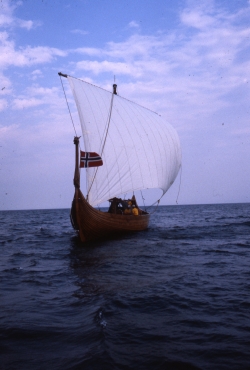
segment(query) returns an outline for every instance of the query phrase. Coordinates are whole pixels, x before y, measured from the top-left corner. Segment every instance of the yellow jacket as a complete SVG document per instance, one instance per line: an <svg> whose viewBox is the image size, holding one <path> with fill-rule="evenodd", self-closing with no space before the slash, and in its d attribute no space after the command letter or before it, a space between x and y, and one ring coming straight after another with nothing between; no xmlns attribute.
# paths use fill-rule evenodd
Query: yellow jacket
<svg viewBox="0 0 250 370"><path fill-rule="evenodd" d="M136 217L139 213L138 208L134 207L133 209L132 207L132 211L133 215L136 215Z"/></svg>

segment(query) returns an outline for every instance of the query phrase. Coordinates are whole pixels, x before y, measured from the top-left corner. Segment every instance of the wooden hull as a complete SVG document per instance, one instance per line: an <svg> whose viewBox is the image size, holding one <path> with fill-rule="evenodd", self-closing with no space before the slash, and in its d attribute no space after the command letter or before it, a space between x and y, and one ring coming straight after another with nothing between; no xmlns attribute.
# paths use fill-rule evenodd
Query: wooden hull
<svg viewBox="0 0 250 370"><path fill-rule="evenodd" d="M71 219L73 227L77 230L80 238L82 242L96 240L111 237L115 235L133 231L141 231L148 228L149 220L150 215L146 213L138 216L117 214L99 211L94 208L88 203L79 189L75 187L75 195L72 203L71 214Z"/></svg>

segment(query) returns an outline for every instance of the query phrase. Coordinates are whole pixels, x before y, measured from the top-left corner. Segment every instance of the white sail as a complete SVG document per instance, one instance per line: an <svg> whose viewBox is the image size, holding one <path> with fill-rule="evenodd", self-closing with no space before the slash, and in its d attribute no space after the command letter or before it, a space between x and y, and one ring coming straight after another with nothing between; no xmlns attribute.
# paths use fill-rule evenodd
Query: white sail
<svg viewBox="0 0 250 370"><path fill-rule="evenodd" d="M164 195L174 181L178 173L181 163L181 150L178 135L172 126L155 113L141 106L105 90L80 80L67 76L73 92L81 122L85 151L98 153L103 158L103 166L95 168L87 168L88 203L94 206L116 196L140 189L155 188L162 189Z"/></svg>

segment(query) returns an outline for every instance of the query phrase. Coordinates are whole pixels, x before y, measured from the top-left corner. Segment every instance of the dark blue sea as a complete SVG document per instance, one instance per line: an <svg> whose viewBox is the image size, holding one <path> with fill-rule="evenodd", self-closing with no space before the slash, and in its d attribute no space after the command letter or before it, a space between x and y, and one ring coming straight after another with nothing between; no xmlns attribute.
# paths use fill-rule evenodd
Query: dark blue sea
<svg viewBox="0 0 250 370"><path fill-rule="evenodd" d="M79 242L70 223L68 210L1 211L0 219L0 369L64 369L101 369L149 369L156 370L189 369L250 369L250 204L225 204L219 205L163 206L152 215L149 230L120 238L83 245Z"/></svg>

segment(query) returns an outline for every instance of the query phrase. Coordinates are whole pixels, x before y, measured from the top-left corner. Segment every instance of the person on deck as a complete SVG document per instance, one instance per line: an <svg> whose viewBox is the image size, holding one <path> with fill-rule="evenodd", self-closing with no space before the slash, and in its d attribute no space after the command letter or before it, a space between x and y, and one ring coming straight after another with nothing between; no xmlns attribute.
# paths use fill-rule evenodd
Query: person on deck
<svg viewBox="0 0 250 370"><path fill-rule="evenodd" d="M129 204L128 207L124 210L124 214L126 215L130 215L131 213L131 207Z"/></svg>
<svg viewBox="0 0 250 370"><path fill-rule="evenodd" d="M138 216L139 214L138 208L134 207L136 206L134 204L132 207L132 214Z"/></svg>

